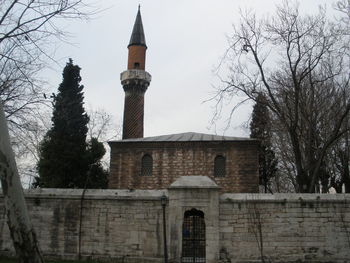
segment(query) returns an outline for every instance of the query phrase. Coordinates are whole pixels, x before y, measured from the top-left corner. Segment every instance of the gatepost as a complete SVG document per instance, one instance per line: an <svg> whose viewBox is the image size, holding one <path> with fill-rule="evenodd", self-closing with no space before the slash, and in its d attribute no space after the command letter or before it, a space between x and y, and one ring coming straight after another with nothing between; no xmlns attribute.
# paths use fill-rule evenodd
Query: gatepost
<svg viewBox="0 0 350 263"><path fill-rule="evenodd" d="M204 213L205 229L205 259L204 263L218 263L219 255L219 186L212 180L206 176L182 176L173 183L172 183L168 189L169 199L169 211L168 215L169 244L169 254L170 262L177 263L181 263L182 252L183 224L184 216L185 212L194 209L198 210ZM203 261L195 261L199 263Z"/></svg>

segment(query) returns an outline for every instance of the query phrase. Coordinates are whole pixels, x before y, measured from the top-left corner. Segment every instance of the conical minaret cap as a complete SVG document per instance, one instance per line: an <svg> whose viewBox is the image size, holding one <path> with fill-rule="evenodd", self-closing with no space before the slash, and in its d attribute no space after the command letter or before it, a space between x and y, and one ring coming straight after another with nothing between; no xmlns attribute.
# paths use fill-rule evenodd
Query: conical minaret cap
<svg viewBox="0 0 350 263"><path fill-rule="evenodd" d="M140 5L138 11L136 18L132 33L128 47L132 45L138 45L147 47L146 44L145 38L142 21L140 10Z"/></svg>

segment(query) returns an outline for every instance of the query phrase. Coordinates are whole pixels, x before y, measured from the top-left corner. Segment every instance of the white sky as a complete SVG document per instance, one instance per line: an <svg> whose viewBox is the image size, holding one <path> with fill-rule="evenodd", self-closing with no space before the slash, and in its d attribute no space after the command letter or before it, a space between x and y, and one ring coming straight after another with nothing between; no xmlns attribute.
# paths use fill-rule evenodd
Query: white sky
<svg viewBox="0 0 350 263"><path fill-rule="evenodd" d="M128 52L127 48L137 11L137 6L141 3L141 11L147 46L146 70L152 75L152 81L145 95L145 136L150 136L191 131L196 132L223 134L223 130L226 125L224 118L218 121L216 127L208 128L213 112L214 102L201 103L211 97L214 90L212 86L217 85L218 81L212 72L213 68L217 65L227 46L226 36L232 32L232 24L238 22L239 8L251 8L259 14L273 12L275 3L282 2L277 0L179 0L175 1L163 0L102 0L93 2L101 9L106 9L90 21L74 21L65 27L74 37L70 40L74 45L62 44L55 54L61 64L52 71L46 71L45 77L55 93L61 80L62 69L70 56L82 69L82 83L85 87L85 103L96 108L103 108L115 117L116 123L121 124L123 111L124 93L119 79L120 73L126 69ZM226 131L224 135L241 136L249 136L250 133L239 128L243 121L247 121L250 115L251 108L248 104L234 115L232 127ZM330 8L333 0L301 0L301 11L306 12L314 12L320 4L326 4Z"/></svg>

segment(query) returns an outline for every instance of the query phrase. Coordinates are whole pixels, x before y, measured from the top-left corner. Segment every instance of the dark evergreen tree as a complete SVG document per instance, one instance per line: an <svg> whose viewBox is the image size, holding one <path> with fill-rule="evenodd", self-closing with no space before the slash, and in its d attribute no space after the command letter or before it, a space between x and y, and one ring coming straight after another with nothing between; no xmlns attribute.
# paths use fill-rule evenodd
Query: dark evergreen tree
<svg viewBox="0 0 350 263"><path fill-rule="evenodd" d="M89 169L88 176L86 182L85 188L91 188L95 189L102 188L102 189L107 188L108 184L108 177L109 173L102 165L101 160L104 155L106 152L103 143L99 142L97 138L91 138L91 139L88 144L88 150L87 161L89 165Z"/></svg>
<svg viewBox="0 0 350 263"><path fill-rule="evenodd" d="M40 147L40 159L38 163L38 167L39 177L33 185L51 188L83 188L88 186L88 177L94 178L96 172L106 177L105 173L101 173L101 169L105 172L99 162L105 151L102 144L95 140L87 145L86 138L88 127L89 118L83 106L83 85L80 85L81 80L80 73L80 67L74 64L71 58L63 71L63 80L58 89L57 96L53 95L53 115L52 120L53 124L51 128L47 133Z"/></svg>
<svg viewBox="0 0 350 263"><path fill-rule="evenodd" d="M271 123L269 111L265 100L267 100L263 94L258 94L253 110L251 123L250 124L251 138L255 138L260 140L260 143L258 151L259 159L259 184L264 186L265 193L269 191L272 192L270 185L270 179L274 177L277 171L277 160L274 152L272 148L271 139Z"/></svg>

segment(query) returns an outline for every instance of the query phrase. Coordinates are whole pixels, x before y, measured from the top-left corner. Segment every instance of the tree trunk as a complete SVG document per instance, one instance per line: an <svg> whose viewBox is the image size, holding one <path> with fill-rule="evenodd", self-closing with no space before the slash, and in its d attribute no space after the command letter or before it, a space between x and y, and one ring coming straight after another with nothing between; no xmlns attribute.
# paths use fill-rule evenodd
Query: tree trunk
<svg viewBox="0 0 350 263"><path fill-rule="evenodd" d="M301 193L307 193L309 184L307 174L303 166L303 164L302 155L300 149L300 144L298 136L295 131L295 129L289 128L288 131L291 141L293 147L292 147L294 155L294 161L296 168L297 172L296 176L296 180L298 188L296 192Z"/></svg>
<svg viewBox="0 0 350 263"><path fill-rule="evenodd" d="M345 193L350 193L350 143L349 136L350 132L349 130L346 134L345 139L345 149L343 159L343 164L342 162L343 168L343 181L345 185ZM346 126L350 129L348 120L347 119Z"/></svg>
<svg viewBox="0 0 350 263"><path fill-rule="evenodd" d="M343 165L344 169L343 173L342 177L343 176L342 180L345 186L345 193L350 193L350 169L349 156L345 153Z"/></svg>
<svg viewBox="0 0 350 263"><path fill-rule="evenodd" d="M0 102L0 175L7 218L7 224L8 224L15 251L20 263L43 263L44 261L40 251L35 232L29 218L24 196L14 156L11 145L5 116L1 99Z"/></svg>

